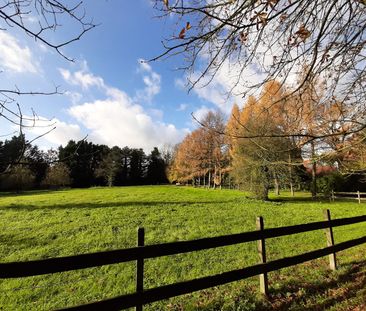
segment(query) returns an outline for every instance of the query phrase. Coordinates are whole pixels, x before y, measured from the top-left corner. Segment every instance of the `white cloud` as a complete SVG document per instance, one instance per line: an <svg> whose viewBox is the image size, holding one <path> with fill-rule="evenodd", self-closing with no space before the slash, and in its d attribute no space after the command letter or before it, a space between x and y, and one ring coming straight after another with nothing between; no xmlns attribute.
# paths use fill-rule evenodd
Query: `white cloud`
<svg viewBox="0 0 366 311"><path fill-rule="evenodd" d="M111 146L117 145L122 147L124 146L144 148L146 151L150 150L155 146L160 147L167 143L175 144L182 139L188 130L184 129L178 129L172 124L168 124L162 121L163 114L162 110L154 109L145 110L137 101L143 100L148 101L160 90L160 76L153 71L150 65L140 63L139 71L147 74L142 78L146 86L141 92L139 96L132 97L122 90L106 85L101 77L93 75L87 68L87 66L83 69L74 73L64 69L60 69L61 74L65 80L84 89L88 89L91 86L98 86L104 93L105 98L72 106L68 109L68 113L78 121L87 130L90 140L96 143L105 144Z"/></svg>
<svg viewBox="0 0 366 311"><path fill-rule="evenodd" d="M146 60L139 58L141 59L138 59L139 66L138 71L146 72L150 72L152 71L152 67L150 66Z"/></svg>
<svg viewBox="0 0 366 311"><path fill-rule="evenodd" d="M147 114L141 106L133 103L129 99L120 97L121 98L110 98L103 100L98 100L93 102L71 107L68 112L87 128L90 132L90 137L92 141L111 146L116 145L120 146L141 147L146 150L150 150L155 146L161 146L168 142L175 143L181 140L185 132L177 129L173 124L166 124L160 121L156 122L152 117Z"/></svg>
<svg viewBox="0 0 366 311"><path fill-rule="evenodd" d="M82 94L81 94L78 92L66 91L64 94L69 97L72 103L72 104L76 105L75 104L79 103L82 98Z"/></svg>
<svg viewBox="0 0 366 311"><path fill-rule="evenodd" d="M17 39L4 31L0 31L0 62L2 69L11 71L17 73L39 73L39 66L35 60L28 46L21 47Z"/></svg>
<svg viewBox="0 0 366 311"><path fill-rule="evenodd" d="M186 104L182 103L183 104L180 104L178 108L175 110L180 111L185 111L188 107L190 105Z"/></svg>
<svg viewBox="0 0 366 311"><path fill-rule="evenodd" d="M65 81L72 85L79 86L81 86L83 90L86 90L93 86L95 86L101 88L105 88L104 80L102 78L95 76L91 73L86 71L88 69L84 69L74 72L76 73L72 73L68 70L61 68L60 67L59 71Z"/></svg>
<svg viewBox="0 0 366 311"><path fill-rule="evenodd" d="M214 110L209 108L205 106L201 106L200 108L193 112L193 114L194 118L198 120L198 121L202 121L204 117L209 113L207 112L214 111ZM193 124L196 125L197 125L197 121L193 120Z"/></svg>
<svg viewBox="0 0 366 311"><path fill-rule="evenodd" d="M162 110L158 109L149 109L148 111L150 116L154 118L154 119L161 120L163 119L164 112Z"/></svg>
<svg viewBox="0 0 366 311"><path fill-rule="evenodd" d="M181 78L176 78L174 81L174 83L177 88L182 90L186 88L187 87L187 83Z"/></svg>
<svg viewBox="0 0 366 311"><path fill-rule="evenodd" d="M244 70L239 66L232 64L226 59L210 83L207 82L212 78L208 76L203 77L193 90L199 97L215 105L224 113L229 114L232 108L233 102L237 103L241 107L244 103L243 94L248 91L247 85L249 80L252 85L258 83L263 80L263 76L257 73L254 68L247 68ZM194 81L199 77L198 73L191 75L190 80Z"/></svg>
<svg viewBox="0 0 366 311"><path fill-rule="evenodd" d="M152 68L148 63L141 59L138 60L139 64L138 72L144 73L143 80L143 82L145 86L143 89L137 91L136 93L135 100L141 102L151 103L151 102L155 95L156 95L160 92L161 86L161 76L152 70Z"/></svg>
<svg viewBox="0 0 366 311"><path fill-rule="evenodd" d="M83 138L83 135L79 125L67 123L60 120L56 118L49 120L45 118L41 117L36 119L38 120L28 122L28 125L34 125L31 127L26 129L27 133L31 135L30 138L32 139L43 134L47 133L46 135L42 136L41 140L46 141L54 145L66 145L69 140L79 140ZM51 131L48 133L46 132Z"/></svg>

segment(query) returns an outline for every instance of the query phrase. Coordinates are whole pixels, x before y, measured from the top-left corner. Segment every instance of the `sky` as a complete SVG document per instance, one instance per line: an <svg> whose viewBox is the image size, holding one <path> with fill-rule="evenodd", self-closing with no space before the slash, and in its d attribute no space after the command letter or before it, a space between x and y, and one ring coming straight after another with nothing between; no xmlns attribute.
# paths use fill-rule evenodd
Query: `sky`
<svg viewBox="0 0 366 311"><path fill-rule="evenodd" d="M85 1L86 14L98 25L79 40L62 49L62 53L75 60L71 62L63 58L51 49L14 28L6 27L6 30L0 30L0 63L2 88L18 88L24 91L53 91L57 85L62 94L49 96L23 96L15 98L22 108L23 115L30 116L34 111L37 117L37 126L26 131L29 140L50 130L46 125L53 124L57 128L38 139L35 143L43 149L65 145L70 139L77 140L87 137L93 143L124 147L143 148L147 152L155 146L173 145L181 141L185 135L198 126L192 118L192 112L198 119L208 111L218 109L228 114L235 99L227 98L225 92L228 88L225 75L219 76L209 87L193 89L189 94L185 86L186 73L177 69L182 63L182 56L148 63L143 61L152 58L165 51L161 41L172 35L174 24L172 18L162 19L156 17L158 12L154 9L151 0L121 1L114 0ZM50 39L57 41L72 37L76 30L74 26L66 22L59 30L51 33ZM8 138L16 129L3 119L0 125L1 140Z"/></svg>

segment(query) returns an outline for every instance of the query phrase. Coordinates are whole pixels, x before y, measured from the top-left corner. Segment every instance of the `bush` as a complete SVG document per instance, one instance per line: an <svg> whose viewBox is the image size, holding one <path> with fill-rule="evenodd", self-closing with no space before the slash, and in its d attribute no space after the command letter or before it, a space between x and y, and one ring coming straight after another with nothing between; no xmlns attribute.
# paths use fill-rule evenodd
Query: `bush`
<svg viewBox="0 0 366 311"><path fill-rule="evenodd" d="M323 193L325 195L330 195L332 191L342 191L345 183L345 179L341 173L337 172L333 172L331 173L318 178L317 181L317 188L319 193Z"/></svg>
<svg viewBox="0 0 366 311"><path fill-rule="evenodd" d="M46 175L42 183L43 186L52 188L65 187L70 185L71 184L70 171L66 164L62 163L57 163L47 169Z"/></svg>
<svg viewBox="0 0 366 311"><path fill-rule="evenodd" d="M34 185L35 179L35 177L31 170L27 167L22 165L17 165L13 167L12 167L9 173L8 174L4 174L1 178L1 186L2 190L16 191L19 192L25 190L31 189Z"/></svg>

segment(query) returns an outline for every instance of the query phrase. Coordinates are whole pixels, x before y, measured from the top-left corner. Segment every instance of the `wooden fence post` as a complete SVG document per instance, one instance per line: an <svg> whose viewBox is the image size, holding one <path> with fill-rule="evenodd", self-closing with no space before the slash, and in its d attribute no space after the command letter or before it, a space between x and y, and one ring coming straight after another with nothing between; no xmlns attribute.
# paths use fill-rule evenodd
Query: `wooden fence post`
<svg viewBox="0 0 366 311"><path fill-rule="evenodd" d="M329 209L325 209L324 211L323 209L323 213L325 220L329 222L329 227L325 229L327 241L327 246L333 246L334 244L334 239L332 227L330 223L331 220L330 211ZM331 270L335 270L337 269L336 258L336 253L333 253L329 255L329 265Z"/></svg>
<svg viewBox="0 0 366 311"><path fill-rule="evenodd" d="M260 263L266 263L266 262L265 238L258 240L258 251ZM268 293L268 277L267 273L264 273L259 275L260 285L260 291L262 294L267 295ZM263 216L262 218L261 216L256 218L256 229L261 231L264 229L264 225Z"/></svg>
<svg viewBox="0 0 366 311"><path fill-rule="evenodd" d="M144 260L143 258L141 259L137 259L136 281L136 293L142 293L143 291L144 268ZM144 244L145 232L143 227L139 227L141 228L138 228L138 241L137 246L144 246ZM142 311L143 309L143 304L138 304L140 305L136 305L136 311Z"/></svg>
<svg viewBox="0 0 366 311"><path fill-rule="evenodd" d="M360 191L357 191L358 201L359 205L361 202Z"/></svg>

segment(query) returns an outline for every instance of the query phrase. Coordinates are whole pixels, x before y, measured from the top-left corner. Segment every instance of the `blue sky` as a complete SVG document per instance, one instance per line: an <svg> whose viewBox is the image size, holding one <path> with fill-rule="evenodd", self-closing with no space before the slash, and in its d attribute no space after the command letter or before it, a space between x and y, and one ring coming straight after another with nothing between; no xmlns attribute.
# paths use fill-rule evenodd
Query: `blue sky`
<svg viewBox="0 0 366 311"><path fill-rule="evenodd" d="M80 40L64 48L63 52L68 56L74 58L76 62L70 62L64 59L51 50L14 29L0 30L0 66L2 70L2 88L13 88L15 84L19 89L47 91L58 85L65 94L45 97L35 96L23 96L16 99L23 108L23 114L30 115L32 107L41 119L52 119L57 128L36 142L43 148L56 147L72 139L78 140L88 135L88 139L96 143L122 146L141 147L148 151L154 146L161 147L165 144L174 144L180 141L195 125L191 117L192 112L199 117L209 109L220 109L228 114L234 101L233 97L228 99L224 93L229 86L224 74L219 75L208 88L194 90L189 95L184 87L185 72L174 70L182 64L182 57L148 63L141 63L141 59L149 59L164 51L161 41L172 35L175 23L173 19L159 19L154 17L157 13L149 0L124 1L111 0L107 1L86 1L85 6L87 13L99 26L88 33ZM75 30L74 26L66 23L59 31L51 34L53 40L61 40L71 36ZM48 128L37 127L27 132L29 138L41 134ZM0 129L2 135L16 130L3 120ZM47 122L39 121L39 125Z"/></svg>

